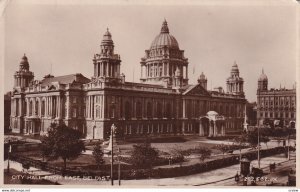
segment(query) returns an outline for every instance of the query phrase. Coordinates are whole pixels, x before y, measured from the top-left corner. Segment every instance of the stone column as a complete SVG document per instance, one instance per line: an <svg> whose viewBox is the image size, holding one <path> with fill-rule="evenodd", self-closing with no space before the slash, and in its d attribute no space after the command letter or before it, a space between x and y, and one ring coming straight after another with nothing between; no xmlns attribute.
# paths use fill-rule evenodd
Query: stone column
<svg viewBox="0 0 300 192"><path fill-rule="evenodd" d="M214 136L217 136L219 134L217 133L218 129L216 121L214 121Z"/></svg>
<svg viewBox="0 0 300 192"><path fill-rule="evenodd" d="M185 102L186 102L184 98L183 100L183 106L182 104L183 108L183 115L182 113L183 118L186 118L185 106Z"/></svg>
<svg viewBox="0 0 300 192"><path fill-rule="evenodd" d="M49 118L51 113L50 112L51 108L50 97L49 95L47 99L48 101L48 111L47 114Z"/></svg>
<svg viewBox="0 0 300 192"><path fill-rule="evenodd" d="M58 95L57 98L57 117L60 118L61 117L60 114L61 109L60 100L60 95Z"/></svg>
<svg viewBox="0 0 300 192"><path fill-rule="evenodd" d="M48 116L47 115L47 98L46 96L44 101L45 103L44 113L44 117Z"/></svg>
<svg viewBox="0 0 300 192"><path fill-rule="evenodd" d="M88 97L87 108L86 112L87 110L87 117L90 118L90 107L91 99L89 95Z"/></svg>
<svg viewBox="0 0 300 192"><path fill-rule="evenodd" d="M199 136L203 136L203 128L202 121L200 119L199 126Z"/></svg>
<svg viewBox="0 0 300 192"><path fill-rule="evenodd" d="M32 106L33 110L32 108L32 114L35 115L36 113L36 98L33 98L32 104L33 108Z"/></svg>
<svg viewBox="0 0 300 192"><path fill-rule="evenodd" d="M91 96L92 101L91 104L91 110L92 108L91 113L92 113L91 116L93 120L94 118L94 113L95 115L94 110L94 96Z"/></svg>
<svg viewBox="0 0 300 192"><path fill-rule="evenodd" d="M26 116L29 116L29 100L30 99L26 98Z"/></svg>
<svg viewBox="0 0 300 192"><path fill-rule="evenodd" d="M209 121L209 137L213 136L213 123L212 125L211 121Z"/></svg>
<svg viewBox="0 0 300 192"><path fill-rule="evenodd" d="M225 132L224 123L223 121L221 127L222 132L222 136L225 136Z"/></svg>
<svg viewBox="0 0 300 192"><path fill-rule="evenodd" d="M69 119L70 115L69 117L70 112L68 111L70 111L69 106L69 95L66 95L66 112L65 116L67 116L64 118Z"/></svg>
<svg viewBox="0 0 300 192"><path fill-rule="evenodd" d="M110 67L109 63L106 63L106 76L109 76L109 67Z"/></svg>
<svg viewBox="0 0 300 192"><path fill-rule="evenodd" d="M50 114L51 120L53 117L53 98L54 97L50 96Z"/></svg>

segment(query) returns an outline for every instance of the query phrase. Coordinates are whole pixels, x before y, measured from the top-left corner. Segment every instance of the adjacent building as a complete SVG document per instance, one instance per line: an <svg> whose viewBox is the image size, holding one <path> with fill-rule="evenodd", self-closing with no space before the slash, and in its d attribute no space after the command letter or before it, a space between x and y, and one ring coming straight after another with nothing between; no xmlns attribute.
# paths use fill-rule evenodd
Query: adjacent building
<svg viewBox="0 0 300 192"><path fill-rule="evenodd" d="M176 38L170 34L167 22L164 20L159 34L154 39L149 49L145 50L145 56L140 60L141 74L140 83L125 81L125 75L120 72L121 58L114 50L114 44L111 33L107 30L104 35L100 45L100 51L95 54L91 66L95 69L92 78L86 78L81 73L55 77L49 74L41 80L35 80L34 75L29 68L28 58L24 55L19 66L19 70L15 74L15 83L11 100L11 108L12 112L10 120L12 131L23 134L46 134L51 123L63 123L82 132L86 139L103 139L109 136L112 123L117 126L119 134L125 138L146 135L164 136L169 135L196 135L213 137L243 131L244 111L246 101L243 89L243 80L240 76L238 67L235 62L226 81L227 85L226 92L221 86L214 90L207 90L207 79L202 72L196 84L189 84L188 71L188 60L184 55L184 50L180 49Z"/></svg>
<svg viewBox="0 0 300 192"><path fill-rule="evenodd" d="M263 70L258 80L257 99L257 124L260 125L264 124L266 121L270 123L275 126L279 126L279 125L284 127L295 128L296 120L296 85L291 89L281 88L277 89L271 88L273 89L268 89L268 79Z"/></svg>
<svg viewBox="0 0 300 192"><path fill-rule="evenodd" d="M8 133L10 130L10 123L11 107L11 93L9 92L5 94L4 95L4 133Z"/></svg>

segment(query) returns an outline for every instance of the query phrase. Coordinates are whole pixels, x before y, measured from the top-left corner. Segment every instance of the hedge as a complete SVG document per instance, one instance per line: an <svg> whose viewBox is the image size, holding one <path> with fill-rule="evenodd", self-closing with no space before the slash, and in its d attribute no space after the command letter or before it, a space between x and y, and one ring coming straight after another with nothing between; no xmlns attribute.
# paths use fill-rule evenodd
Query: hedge
<svg viewBox="0 0 300 192"><path fill-rule="evenodd" d="M121 179L135 179L158 178L167 178L174 177L183 176L200 173L212 170L229 166L239 163L239 155L232 155L232 156L214 160L206 162L199 163L187 166L174 167L170 168L144 169L135 169L128 165L121 164ZM23 163L24 161L29 163L33 166L41 169L47 171L57 174L61 174L71 176L81 176L79 177L88 176L110 176L110 165L101 166L101 170L97 170L92 166L81 167L83 168L80 170L72 169L68 169L64 170L60 168L39 160L33 160L26 157L15 155L17 154L12 154L10 159ZM283 153L287 150L283 147L277 147L270 149L262 149L260 152L260 156L261 158L277 154ZM252 151L243 154L243 157L247 157L250 161L251 160L257 159L257 151ZM118 171L118 165L114 163L113 171L114 179L116 179ZM94 171L84 171L84 168L86 168Z"/></svg>

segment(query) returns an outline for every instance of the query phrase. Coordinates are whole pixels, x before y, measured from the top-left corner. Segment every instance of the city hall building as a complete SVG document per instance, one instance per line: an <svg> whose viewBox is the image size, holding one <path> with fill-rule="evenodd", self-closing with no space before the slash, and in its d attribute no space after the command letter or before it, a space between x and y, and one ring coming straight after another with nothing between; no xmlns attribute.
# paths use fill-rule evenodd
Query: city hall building
<svg viewBox="0 0 300 192"><path fill-rule="evenodd" d="M100 52L95 54L90 67L94 67L94 74L90 79L79 73L55 77L47 74L42 80L35 80L34 75L29 68L28 58L24 55L14 76L15 82L11 99L11 111L10 124L12 132L24 134L35 134L39 135L46 134L51 123L64 124L82 132L86 139L100 139L109 137L112 124L116 125L119 133L123 138L146 135L156 136L178 135L221 136L229 133L242 131L244 119L244 110L246 102L243 89L243 80L239 75L239 70L236 63L228 70L229 76L226 80L228 90L224 91L222 87L218 87L213 90L207 90L207 79L203 73L198 77L198 83L193 85L188 83L188 60L184 55L184 50L180 49L177 40L171 35L166 21L164 21L160 32L153 41L149 49L145 50L145 55L140 61L141 71L140 83L126 81L125 75L120 72L121 61L120 56L114 52L114 45L111 33L107 30L104 35L100 47Z"/></svg>
<svg viewBox="0 0 300 192"><path fill-rule="evenodd" d="M274 123L274 127L278 125L279 121L282 121L284 127L295 128L296 120L296 85L291 89L282 88L278 89L268 89L268 79L263 70L258 80L257 99L257 124L260 125L264 124L264 120L268 120Z"/></svg>

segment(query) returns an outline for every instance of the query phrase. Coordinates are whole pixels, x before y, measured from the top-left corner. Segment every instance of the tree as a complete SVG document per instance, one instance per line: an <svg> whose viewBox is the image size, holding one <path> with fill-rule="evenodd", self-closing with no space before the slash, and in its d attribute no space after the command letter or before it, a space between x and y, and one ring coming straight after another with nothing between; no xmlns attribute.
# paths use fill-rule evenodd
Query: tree
<svg viewBox="0 0 300 192"><path fill-rule="evenodd" d="M101 165L103 165L105 162L103 158L104 154L102 149L101 147L101 143L99 142L97 142L93 149L92 155L93 153L93 155L98 168L99 169Z"/></svg>
<svg viewBox="0 0 300 192"><path fill-rule="evenodd" d="M224 157L225 151L226 153L229 149L230 148L226 145L222 144L217 144L219 145L215 145L214 148L221 151L223 155L223 159Z"/></svg>
<svg viewBox="0 0 300 192"><path fill-rule="evenodd" d="M241 152L242 148L246 146L247 140L247 135L246 133L242 133L241 135L234 138L234 143L239 146L240 158L241 161Z"/></svg>
<svg viewBox="0 0 300 192"><path fill-rule="evenodd" d="M85 151L85 147L83 141L79 139L81 138L81 133L78 131L68 127L67 126L63 124L61 125L51 124L50 129L48 132L48 135L43 137L41 146L42 154L50 160L54 160L59 158L60 157L63 159L64 163L64 169L66 169L66 161L75 159L80 155L82 151Z"/></svg>
<svg viewBox="0 0 300 192"><path fill-rule="evenodd" d="M200 155L200 159L203 163L203 161L211 156L212 151L208 148L200 147L202 148L198 148L198 151Z"/></svg>
<svg viewBox="0 0 300 192"><path fill-rule="evenodd" d="M151 143L146 139L147 140L143 143L135 145L133 145L133 149L131 152L131 156L130 161L134 167L135 166L137 168L146 168L151 169L154 162L157 160L158 156L158 152L155 148L151 147Z"/></svg>

